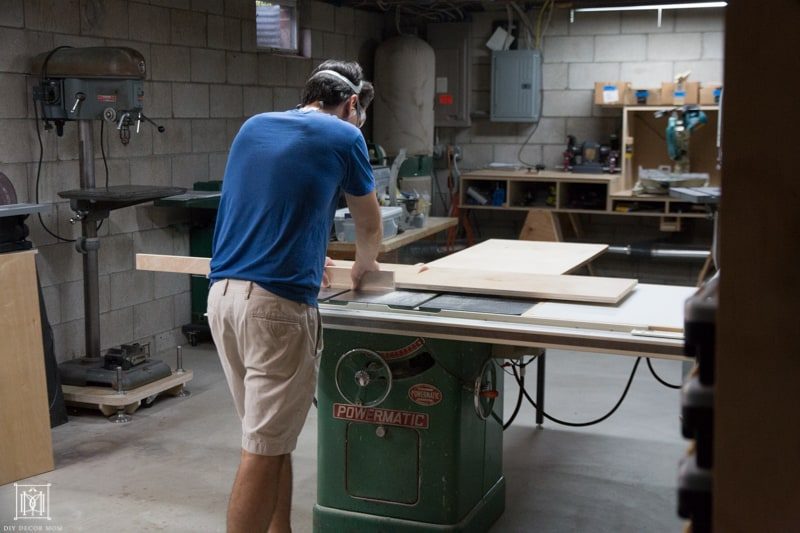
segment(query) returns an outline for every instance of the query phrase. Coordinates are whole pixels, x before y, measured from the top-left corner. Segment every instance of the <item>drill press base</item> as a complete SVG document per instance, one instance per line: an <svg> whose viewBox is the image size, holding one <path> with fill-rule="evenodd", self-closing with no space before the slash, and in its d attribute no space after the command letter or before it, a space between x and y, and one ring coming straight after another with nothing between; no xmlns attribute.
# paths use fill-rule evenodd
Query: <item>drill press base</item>
<svg viewBox="0 0 800 533"><path fill-rule="evenodd" d="M497 521L504 511L505 501L505 480L502 476L496 483L464 518L456 524L447 525L426 523L410 520L343 510L326 507L316 504L313 509L314 531L318 533L327 532L335 533L351 532L355 533L370 532L415 533L423 532L482 533L488 531L492 524Z"/></svg>
<svg viewBox="0 0 800 533"><path fill-rule="evenodd" d="M104 386L117 388L117 374L115 369L104 368L105 362L104 358L96 358L84 357L67 361L58 365L62 383L66 385L81 386ZM123 390L131 390L171 375L172 371L167 364L159 360L150 360L123 371Z"/></svg>

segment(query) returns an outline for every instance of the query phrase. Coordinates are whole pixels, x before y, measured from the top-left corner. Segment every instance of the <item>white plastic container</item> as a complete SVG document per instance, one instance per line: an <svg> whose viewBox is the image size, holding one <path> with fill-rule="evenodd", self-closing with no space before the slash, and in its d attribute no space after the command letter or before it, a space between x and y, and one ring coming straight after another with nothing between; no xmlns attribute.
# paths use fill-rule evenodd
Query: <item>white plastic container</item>
<svg viewBox="0 0 800 533"><path fill-rule="evenodd" d="M355 224L351 216L348 208L343 208L336 211L334 219L334 227L337 240L341 242L355 242L356 238L355 233ZM383 240L397 235L399 225L403 215L403 209L399 206L380 206L383 224Z"/></svg>

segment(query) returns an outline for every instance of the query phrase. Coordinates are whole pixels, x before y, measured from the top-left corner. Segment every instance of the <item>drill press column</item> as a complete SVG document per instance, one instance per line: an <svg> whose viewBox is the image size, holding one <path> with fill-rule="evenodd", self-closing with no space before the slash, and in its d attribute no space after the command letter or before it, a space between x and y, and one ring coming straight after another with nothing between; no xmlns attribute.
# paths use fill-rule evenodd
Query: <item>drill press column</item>
<svg viewBox="0 0 800 533"><path fill-rule="evenodd" d="M100 244L97 235L97 220L85 212L81 217L82 235L76 243L76 249L83 257L85 325L85 338L86 356L99 359L101 343L100 334L99 285L98 252ZM95 176L92 121L88 120L79 120L79 146L80 184L82 189L95 189Z"/></svg>

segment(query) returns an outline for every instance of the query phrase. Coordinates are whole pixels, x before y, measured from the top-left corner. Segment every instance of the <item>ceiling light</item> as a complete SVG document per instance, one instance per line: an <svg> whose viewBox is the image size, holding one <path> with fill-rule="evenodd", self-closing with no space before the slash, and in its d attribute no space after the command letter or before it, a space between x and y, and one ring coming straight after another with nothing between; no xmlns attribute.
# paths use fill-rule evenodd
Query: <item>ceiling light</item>
<svg viewBox="0 0 800 533"><path fill-rule="evenodd" d="M710 8L727 7L727 1L712 1L710 2L678 3L660 4L621 6L599 7L575 8L570 10L570 22L574 22L574 12L605 12L628 11L658 11L658 27L661 27L661 16L663 10L687 9L704 8Z"/></svg>

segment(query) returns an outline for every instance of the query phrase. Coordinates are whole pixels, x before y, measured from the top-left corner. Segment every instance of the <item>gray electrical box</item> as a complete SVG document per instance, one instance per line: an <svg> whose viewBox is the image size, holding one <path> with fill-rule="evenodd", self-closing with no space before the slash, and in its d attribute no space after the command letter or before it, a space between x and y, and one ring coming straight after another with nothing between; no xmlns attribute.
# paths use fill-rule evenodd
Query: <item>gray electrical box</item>
<svg viewBox="0 0 800 533"><path fill-rule="evenodd" d="M439 127L462 127L470 125L469 104L470 86L469 88L471 62L470 45L470 23L432 23L427 26L428 43L434 48L436 62L435 74L434 126Z"/></svg>
<svg viewBox="0 0 800 533"><path fill-rule="evenodd" d="M520 50L492 51L491 80L491 107L490 120L498 122L536 122L540 119L542 105L541 96L542 57L539 50Z"/></svg>

